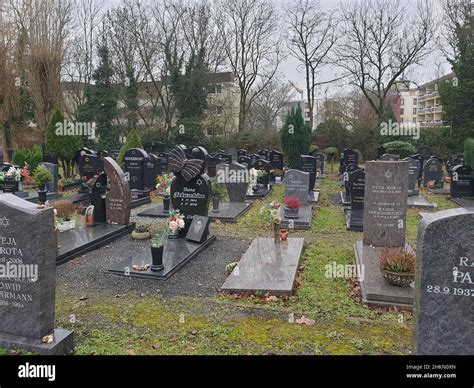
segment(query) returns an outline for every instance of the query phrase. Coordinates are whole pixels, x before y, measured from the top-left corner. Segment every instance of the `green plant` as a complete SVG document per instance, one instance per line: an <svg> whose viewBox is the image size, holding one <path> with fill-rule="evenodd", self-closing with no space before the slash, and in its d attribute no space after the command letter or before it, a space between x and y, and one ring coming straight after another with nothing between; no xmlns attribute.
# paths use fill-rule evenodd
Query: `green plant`
<svg viewBox="0 0 474 388"><path fill-rule="evenodd" d="M142 149L142 145L141 140L136 130L132 130L128 135L126 140L122 147L121 148L117 157L117 162L123 169L124 167L123 159L126 152L131 149L135 148Z"/></svg>
<svg viewBox="0 0 474 388"><path fill-rule="evenodd" d="M226 193L226 189L225 189L224 185L215 183L213 185L212 183L211 194L212 198L218 199L220 200L224 198Z"/></svg>
<svg viewBox="0 0 474 388"><path fill-rule="evenodd" d="M398 273L410 274L414 274L415 270L416 262L416 257L414 253L407 251L403 249L391 248L387 248L382 251L380 259L380 269L383 270Z"/></svg>
<svg viewBox="0 0 474 388"><path fill-rule="evenodd" d="M388 154L392 154L400 156L400 158L405 158L415 154L416 152L416 147L411 144L407 142L399 141L390 141L392 142L385 143L384 146Z"/></svg>
<svg viewBox="0 0 474 388"><path fill-rule="evenodd" d="M22 167L27 163L30 169L30 170L34 170L41 163L43 159L43 155L40 147L36 146L30 150L24 149L18 149L15 153L12 160L13 164Z"/></svg>
<svg viewBox="0 0 474 388"><path fill-rule="evenodd" d="M49 169L43 165L40 165L35 169L33 173L33 177L35 182L40 188L42 187L53 180L53 177Z"/></svg>
<svg viewBox="0 0 474 388"><path fill-rule="evenodd" d="M145 233L149 232L149 226L147 225L141 224L137 224L135 227L135 232L140 233Z"/></svg>
<svg viewBox="0 0 474 388"><path fill-rule="evenodd" d="M155 234L151 239L151 244L153 248L158 248L162 246L163 244L163 235L159 234Z"/></svg>
<svg viewBox="0 0 474 388"><path fill-rule="evenodd" d="M70 221L76 210L76 207L72 201L66 200L61 200L53 203L53 208L56 209L56 217L65 221Z"/></svg>
<svg viewBox="0 0 474 388"><path fill-rule="evenodd" d="M300 155L307 155L311 144L312 130L305 124L300 105L290 111L286 119L285 124L281 130L281 141L283 152L287 161L288 168L298 168L300 163Z"/></svg>
<svg viewBox="0 0 474 388"><path fill-rule="evenodd" d="M467 138L464 144L464 151L465 163L469 166L474 169L474 138Z"/></svg>
<svg viewBox="0 0 474 388"><path fill-rule="evenodd" d="M54 114L46 129L45 136L46 151L51 155L61 159L61 162L65 177L70 177L73 172L73 164L71 161L77 151L84 145L81 137L64 133L66 131L65 124L65 119L58 109ZM57 129L61 127L63 129L62 133L57 133Z"/></svg>

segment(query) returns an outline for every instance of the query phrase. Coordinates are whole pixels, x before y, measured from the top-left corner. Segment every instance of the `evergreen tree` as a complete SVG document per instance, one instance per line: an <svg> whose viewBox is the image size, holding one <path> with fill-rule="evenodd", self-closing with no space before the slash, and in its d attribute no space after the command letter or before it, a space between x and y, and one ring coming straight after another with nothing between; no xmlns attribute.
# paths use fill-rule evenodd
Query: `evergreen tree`
<svg viewBox="0 0 474 388"><path fill-rule="evenodd" d="M135 148L142 149L142 145L141 140L136 130L132 130L128 135L126 141L121 148L119 153L117 157L117 162L123 169L124 167L123 159L126 152L131 149Z"/></svg>
<svg viewBox="0 0 474 388"><path fill-rule="evenodd" d="M117 116L117 94L112 85L112 79L114 72L111 66L109 58L109 50L105 43L98 47L98 52L100 60L100 64L93 74L93 79L95 82L95 88L91 101L94 105L94 114L96 122L97 130L99 137L99 149L110 150L116 148L119 143L119 136L117 128L113 126L113 121Z"/></svg>
<svg viewBox="0 0 474 388"><path fill-rule="evenodd" d="M69 135L67 133L67 129L64 125L64 117L58 109L54 114L46 129L45 137L46 141L46 151L53 156L57 157L61 161L65 177L69 177L72 175L73 167L72 159L77 151L83 146L83 142L81 136ZM58 127L62 129L62 131L57 131ZM57 125L61 123L61 126Z"/></svg>
<svg viewBox="0 0 474 388"><path fill-rule="evenodd" d="M474 169L474 138L467 138L464 144L464 151L465 163L473 169Z"/></svg>
<svg viewBox="0 0 474 388"><path fill-rule="evenodd" d="M300 160L300 156L308 153L311 145L312 130L305 124L300 105L299 107L293 107L288 114L284 126L281 130L281 142L283 151L289 168L299 168Z"/></svg>
<svg viewBox="0 0 474 388"><path fill-rule="evenodd" d="M458 55L456 59L450 61L453 70L458 80L458 84L447 83L441 86L440 90L441 98L441 102L445 113L444 120L446 124L451 125L452 132L449 134L455 142L457 149L461 149L466 138L470 137L474 137L474 15L466 19L463 24L460 24L457 29L457 45Z"/></svg>

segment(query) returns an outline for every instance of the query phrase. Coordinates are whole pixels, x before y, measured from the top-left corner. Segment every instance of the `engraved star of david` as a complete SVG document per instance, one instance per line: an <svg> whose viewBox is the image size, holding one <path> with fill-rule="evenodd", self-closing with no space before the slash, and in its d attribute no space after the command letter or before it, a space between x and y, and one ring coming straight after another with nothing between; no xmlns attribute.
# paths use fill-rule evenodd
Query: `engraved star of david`
<svg viewBox="0 0 474 388"><path fill-rule="evenodd" d="M200 186L204 183L203 182L201 179L198 179L196 182L197 185Z"/></svg>
<svg viewBox="0 0 474 388"><path fill-rule="evenodd" d="M389 170L387 170L384 174L385 178L390 179L393 177L393 172Z"/></svg>
<svg viewBox="0 0 474 388"><path fill-rule="evenodd" d="M2 218L0 218L0 226L1 224L4 228L8 228L6 227L9 226L9 221L5 216Z"/></svg>

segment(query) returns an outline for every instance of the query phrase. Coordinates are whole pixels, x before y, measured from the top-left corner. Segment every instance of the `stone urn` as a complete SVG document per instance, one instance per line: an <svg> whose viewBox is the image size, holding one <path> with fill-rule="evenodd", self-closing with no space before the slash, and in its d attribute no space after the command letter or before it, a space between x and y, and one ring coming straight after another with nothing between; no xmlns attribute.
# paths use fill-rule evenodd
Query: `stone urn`
<svg viewBox="0 0 474 388"><path fill-rule="evenodd" d="M382 270L381 271L382 275L386 281L390 284L395 286L407 288L411 286L415 279L415 274L413 273L402 273L390 271L384 269Z"/></svg>
<svg viewBox="0 0 474 388"><path fill-rule="evenodd" d="M212 197L212 202L213 208L212 212L215 213L219 213L220 211L219 209L220 199L216 197L214 197L213 199Z"/></svg>
<svg viewBox="0 0 474 388"><path fill-rule="evenodd" d="M287 218L294 219L298 218L299 212L299 208L290 208L286 206L284 208L284 216Z"/></svg>
<svg viewBox="0 0 474 388"><path fill-rule="evenodd" d="M151 271L155 272L159 272L163 270L164 269L163 262L163 257L164 247L165 246L161 245L157 247L152 246L151 248L152 260Z"/></svg>

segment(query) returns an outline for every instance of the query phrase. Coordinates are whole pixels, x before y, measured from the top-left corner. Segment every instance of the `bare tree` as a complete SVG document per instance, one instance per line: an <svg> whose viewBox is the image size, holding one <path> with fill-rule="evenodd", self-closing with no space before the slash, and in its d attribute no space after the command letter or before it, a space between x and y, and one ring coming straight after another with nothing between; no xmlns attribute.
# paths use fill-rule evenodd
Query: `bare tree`
<svg viewBox="0 0 474 388"><path fill-rule="evenodd" d="M72 33L67 43L63 73L63 79L70 81L71 93L71 104L65 104L65 108L69 110L67 114L73 118L77 107L85 102L85 98L84 89L91 84L95 61L95 48L97 37L99 27L101 23L101 3L97 0L74 0L71 6Z"/></svg>
<svg viewBox="0 0 474 388"><path fill-rule="evenodd" d="M441 49L450 63L453 64L457 62L460 54L459 49L466 42L472 41L472 37L474 33L474 5L471 0L443 0L442 7L443 8L442 29L441 35L443 39L441 43Z"/></svg>
<svg viewBox="0 0 474 388"><path fill-rule="evenodd" d="M238 80L240 93L239 131L243 131L246 126L247 114L254 100L258 99L263 91L275 75L282 59L279 35L278 16L272 3L267 0L222 0L217 3L216 14L216 20L221 36L226 57L232 71Z"/></svg>
<svg viewBox="0 0 474 388"><path fill-rule="evenodd" d="M337 63L346 71L350 78L350 83L361 90L370 107L374 110L380 122L384 121L389 110L386 99L389 92L399 84L408 82L404 78L405 73L415 64L419 64L430 51L430 46L435 30L433 14L433 5L430 0L418 0L415 14L411 17L406 2L395 2L391 0L363 0L357 2L341 4L342 28L340 32L342 38L337 50Z"/></svg>
<svg viewBox="0 0 474 388"><path fill-rule="evenodd" d="M278 76L270 81L262 91L259 98L254 100L252 106L251 104L247 128L250 129L254 128L265 131L274 131L277 117L285 106L287 106L294 96L293 87L287 82L283 82ZM260 85L258 85L257 90L261 89Z"/></svg>
<svg viewBox="0 0 474 388"><path fill-rule="evenodd" d="M289 6L285 10L286 16L286 22L289 27L288 32L288 47L292 56L296 58L304 69L306 82L306 95L309 107L310 119L310 127L313 128L316 87L326 82L318 83L317 80L320 74L321 68L329 62L329 55L337 40L336 30L337 22L333 12L324 12L321 8L318 0L297 0L297 4Z"/></svg>
<svg viewBox="0 0 474 388"><path fill-rule="evenodd" d="M64 45L70 20L70 2L61 0L10 0L10 5L14 14L17 30L25 32L28 46L28 55L26 61L26 66L28 73L28 81L31 97L35 107L35 121L43 133L49 122L55 109L61 108L62 104L61 77L61 72L64 56Z"/></svg>

